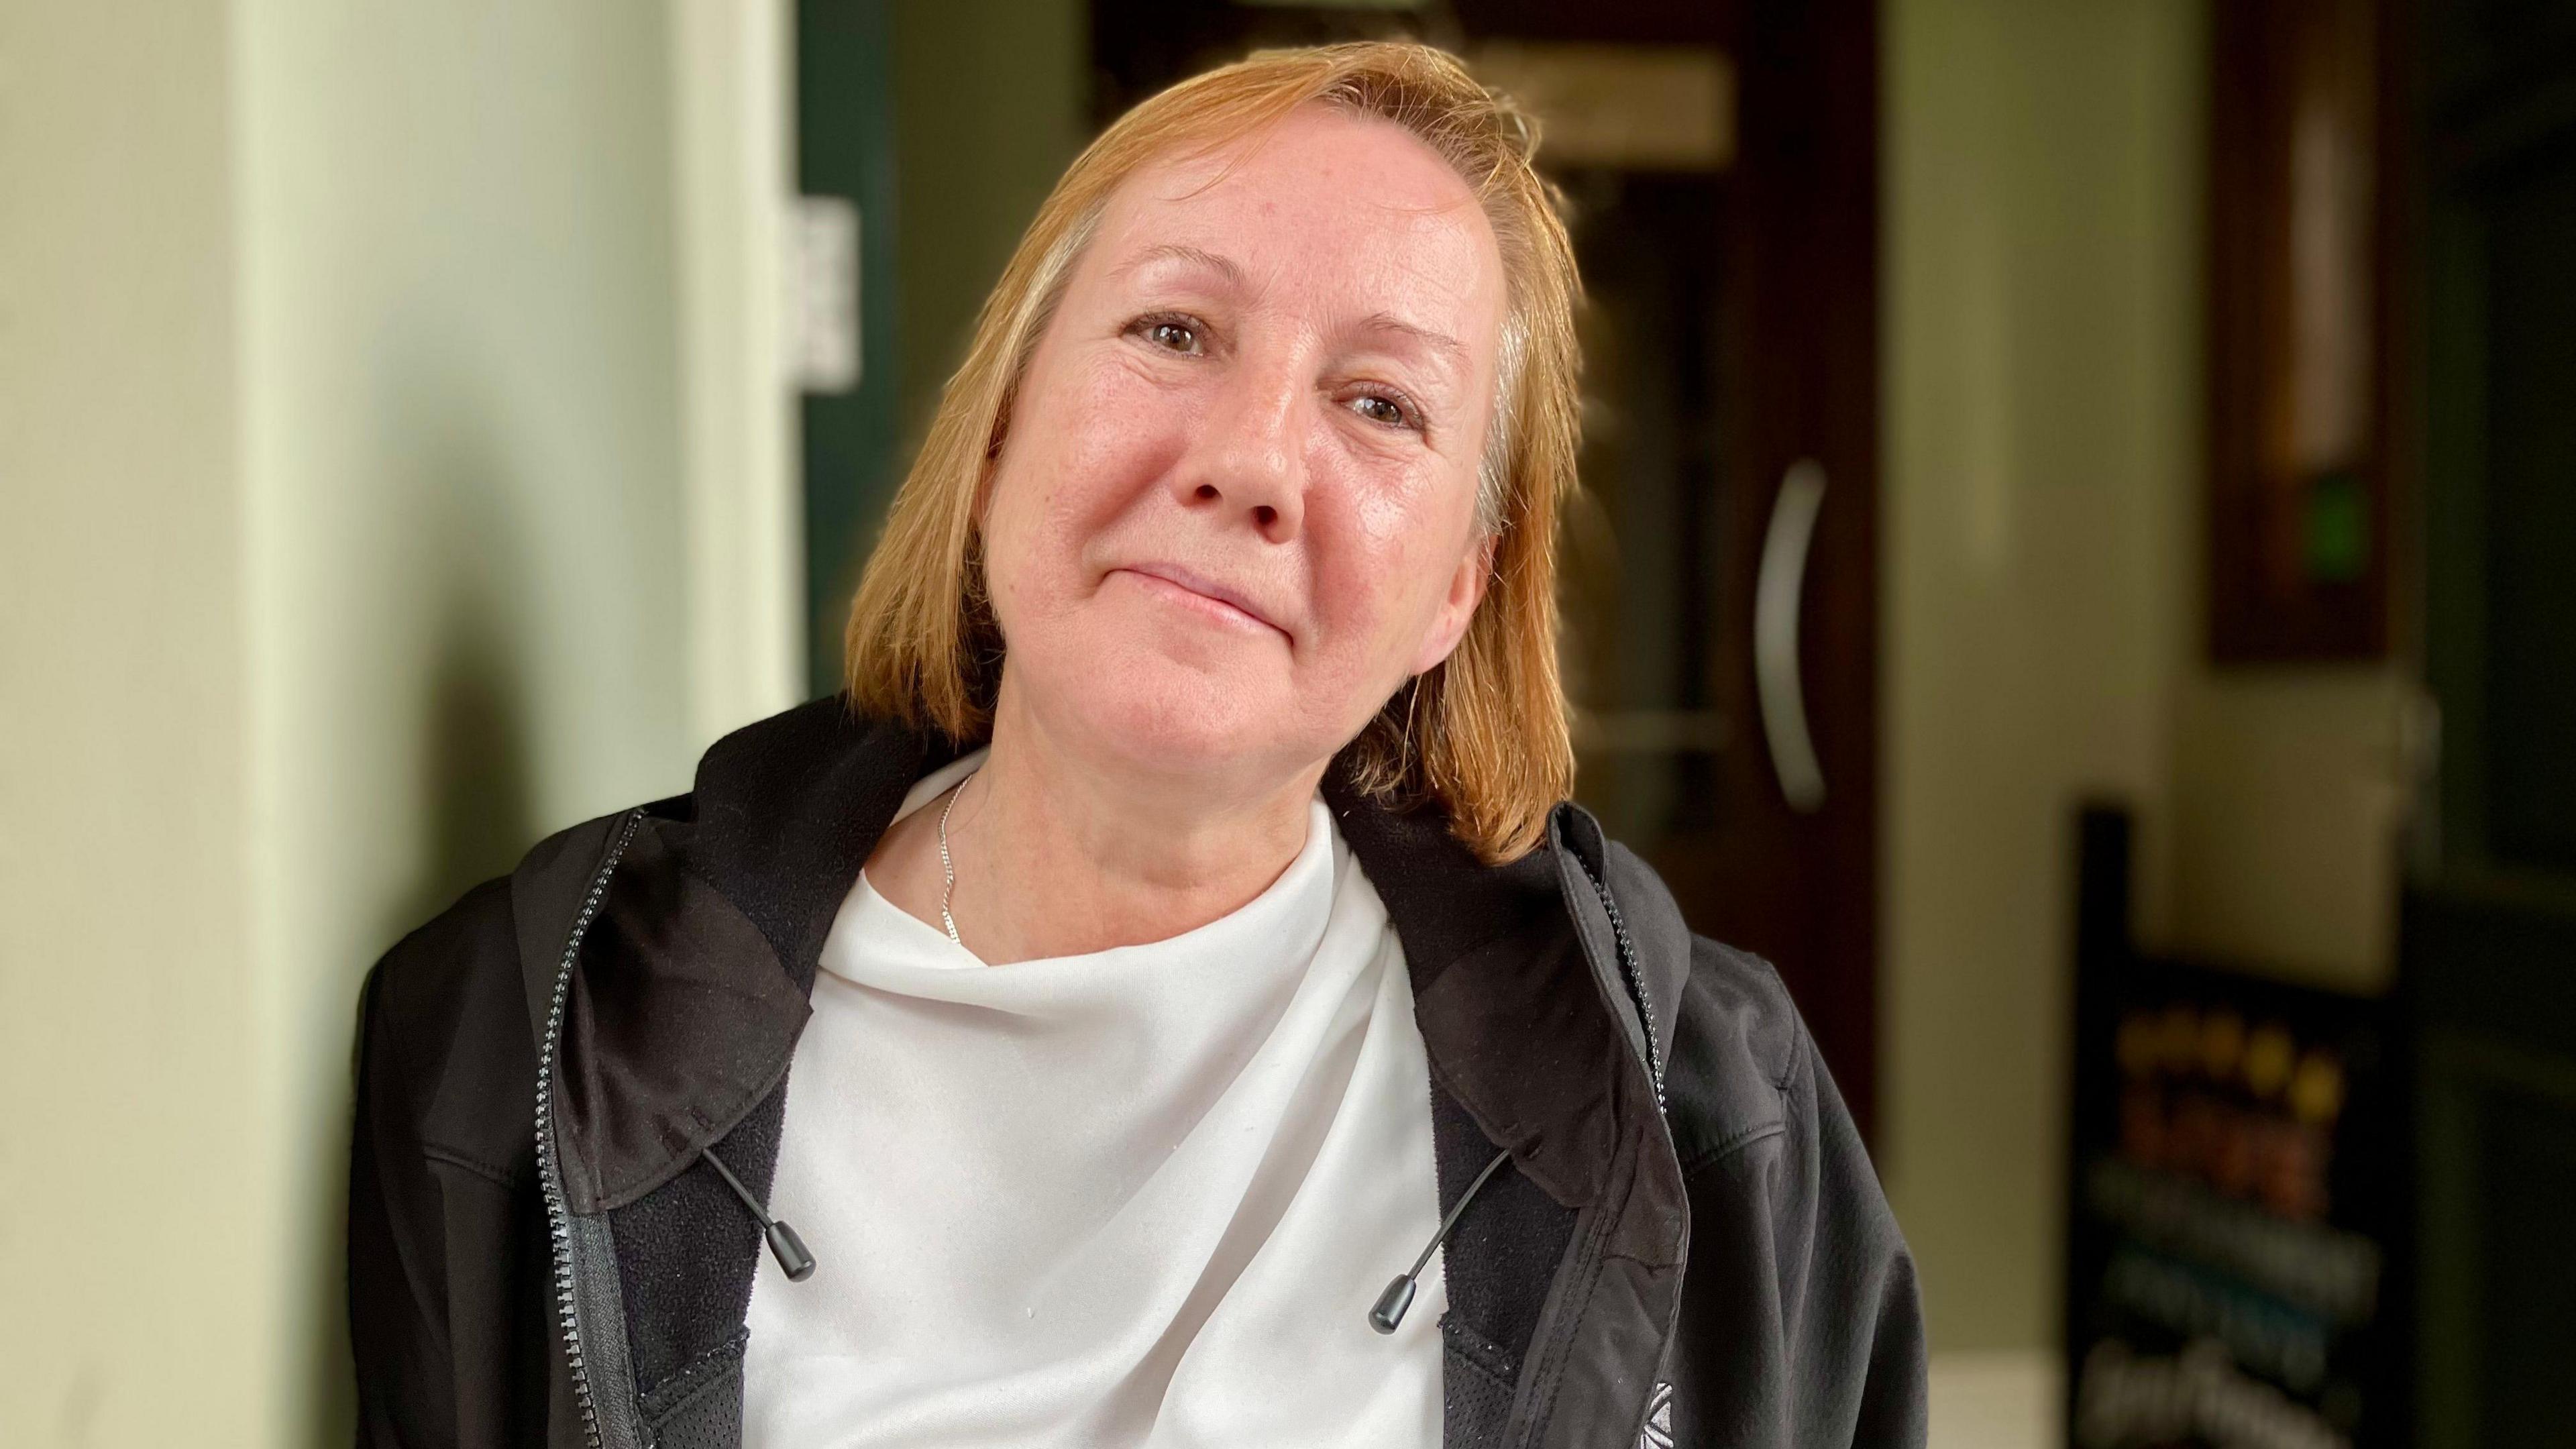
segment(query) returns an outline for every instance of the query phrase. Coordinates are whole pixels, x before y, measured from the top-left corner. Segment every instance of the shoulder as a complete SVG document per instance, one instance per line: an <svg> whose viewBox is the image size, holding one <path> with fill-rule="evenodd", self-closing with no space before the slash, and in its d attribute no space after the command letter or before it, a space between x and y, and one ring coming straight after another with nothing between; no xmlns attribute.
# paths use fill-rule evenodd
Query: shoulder
<svg viewBox="0 0 2576 1449"><path fill-rule="evenodd" d="M561 945L593 879L624 825L641 811L630 810L588 821L550 835L529 849L510 874L480 883L389 948L370 973L366 1007L371 1016L391 1016L414 1028L430 1027L481 991L507 987L515 995L531 976L551 981L535 960Z"/></svg>
<svg viewBox="0 0 2576 1449"><path fill-rule="evenodd" d="M1787 988L1775 967L1767 959L1696 933L1690 937L1690 969L1683 988L1682 1011L1684 1026L1696 1027L1704 1039L1692 1045L1703 1053L1721 1044L1780 1090L1787 1090L1805 1053L1805 1027Z"/></svg>
<svg viewBox="0 0 2576 1449"><path fill-rule="evenodd" d="M532 1100L537 1049L554 961L597 864L629 811L559 831L531 849L511 875L481 882L389 948L369 972L359 1004L360 1107L376 1129L412 1138L421 1147L497 1173L506 1172L528 1137L522 1106Z"/></svg>
<svg viewBox="0 0 2576 1449"><path fill-rule="evenodd" d="M1808 1099L1799 1090L1810 1055L1803 1024L1789 993L1773 965L1757 956L1690 931L1667 887L1649 864L1623 845L1597 835L1598 825L1578 813L1569 817L1568 845L1601 861L1605 883L1618 902L1638 952L1648 1000L1670 1023L1657 1022L1666 1068L1666 1112L1686 1171L1793 1125Z"/></svg>
<svg viewBox="0 0 2576 1449"><path fill-rule="evenodd" d="M1690 966L1683 984L1667 1074L1667 1102L1677 1153L1686 1172L1794 1126L1812 1104L1798 1089L1808 1057L1804 1025L1777 971L1762 958L1696 934L1690 938Z"/></svg>

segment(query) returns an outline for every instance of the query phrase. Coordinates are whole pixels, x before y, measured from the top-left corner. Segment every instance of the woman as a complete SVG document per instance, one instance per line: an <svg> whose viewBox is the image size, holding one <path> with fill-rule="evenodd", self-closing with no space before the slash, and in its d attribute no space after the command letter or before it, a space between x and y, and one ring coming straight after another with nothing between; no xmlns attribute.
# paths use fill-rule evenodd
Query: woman
<svg viewBox="0 0 2576 1449"><path fill-rule="evenodd" d="M368 987L351 1205L351 1303L367 1438L385 1444L1919 1444L1924 1384L1911 1267L1843 1108L1770 969L1688 932L1654 875L1576 809L1553 622L1554 529L1576 446L1575 269L1518 117L1436 50L1363 45L1260 55L1146 101L1073 164L1003 275L869 567L849 625L849 694L749 727L711 749L690 795L565 831L394 949Z"/></svg>

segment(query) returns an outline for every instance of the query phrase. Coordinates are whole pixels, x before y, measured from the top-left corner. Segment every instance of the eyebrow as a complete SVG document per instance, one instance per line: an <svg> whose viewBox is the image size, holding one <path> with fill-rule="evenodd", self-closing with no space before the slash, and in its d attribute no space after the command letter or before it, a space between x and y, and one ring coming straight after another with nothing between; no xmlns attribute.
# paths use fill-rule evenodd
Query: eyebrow
<svg viewBox="0 0 2576 1449"><path fill-rule="evenodd" d="M1231 284L1240 287L1245 281L1243 270L1229 258L1202 248L1181 244L1166 243L1149 247L1112 270L1111 277L1122 277L1153 262L1163 260L1177 260L1205 267L1222 275Z"/></svg>
<svg viewBox="0 0 2576 1449"><path fill-rule="evenodd" d="M1112 278L1125 276L1156 261L1179 261L1201 266L1217 273L1238 288L1246 284L1243 269L1229 257L1195 246L1171 242L1150 246L1111 270ZM1415 341L1428 348L1461 373L1472 372L1467 348L1454 337L1407 321L1382 310L1360 320L1353 330L1365 333L1393 333Z"/></svg>
<svg viewBox="0 0 2576 1449"><path fill-rule="evenodd" d="M1390 332L1413 339L1439 354L1452 366L1462 373L1471 372L1467 349L1462 343L1446 334L1425 328L1385 312L1377 312L1360 321L1357 330L1368 332Z"/></svg>

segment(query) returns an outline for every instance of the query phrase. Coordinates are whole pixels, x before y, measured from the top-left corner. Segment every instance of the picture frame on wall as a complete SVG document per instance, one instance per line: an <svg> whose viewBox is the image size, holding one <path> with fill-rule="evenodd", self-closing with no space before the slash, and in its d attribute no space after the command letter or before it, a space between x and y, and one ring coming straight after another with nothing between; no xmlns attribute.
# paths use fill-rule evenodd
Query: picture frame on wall
<svg viewBox="0 0 2576 1449"><path fill-rule="evenodd" d="M2382 658L2390 648L2393 476L2403 452L2393 340L2400 318L2391 286L2397 188L2388 170L2404 115L2392 82L2391 8L2372 0L2248 0L2211 7L2207 495L2208 649L2221 664Z"/></svg>

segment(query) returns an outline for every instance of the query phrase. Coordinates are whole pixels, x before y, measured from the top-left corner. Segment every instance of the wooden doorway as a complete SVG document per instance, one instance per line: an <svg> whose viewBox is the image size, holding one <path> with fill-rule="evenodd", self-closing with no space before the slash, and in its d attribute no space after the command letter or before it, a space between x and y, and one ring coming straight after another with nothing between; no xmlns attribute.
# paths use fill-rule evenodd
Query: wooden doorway
<svg viewBox="0 0 2576 1449"><path fill-rule="evenodd" d="M2401 982L2417 1035L2418 1443L2431 1447L2570 1442L2564 1371L2576 1358L2576 1253L2566 1233L2576 1181L2576 768L2576 487L2576 284L2576 11L2514 0L2392 4L2415 38L2407 89L2421 94L2410 161L2420 178L2423 347L2415 375L2424 400L2424 668L2440 710L2438 775L2403 909Z"/></svg>

